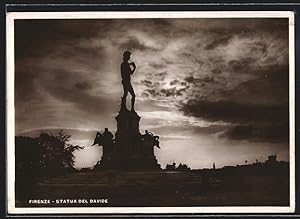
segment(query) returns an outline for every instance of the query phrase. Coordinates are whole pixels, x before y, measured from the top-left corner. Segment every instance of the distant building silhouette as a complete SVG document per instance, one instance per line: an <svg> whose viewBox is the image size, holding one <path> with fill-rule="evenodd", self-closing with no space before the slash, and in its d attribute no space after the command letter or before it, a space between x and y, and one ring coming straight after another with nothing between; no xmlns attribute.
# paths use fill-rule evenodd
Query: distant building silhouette
<svg viewBox="0 0 300 219"><path fill-rule="evenodd" d="M185 164L180 163L178 166L179 167L176 167L176 163L174 162L171 164L167 164L165 170L170 171L189 171L192 169Z"/></svg>
<svg viewBox="0 0 300 219"><path fill-rule="evenodd" d="M189 168L186 164L182 164L180 163L178 167L175 169L178 171L190 171L191 170L190 167Z"/></svg>
<svg viewBox="0 0 300 219"><path fill-rule="evenodd" d="M265 163L268 164L273 164L277 162L277 155L276 154L268 156L268 161L267 159Z"/></svg>
<svg viewBox="0 0 300 219"><path fill-rule="evenodd" d="M176 169L176 163L174 162L171 164L167 164L165 170L171 171L175 171Z"/></svg>

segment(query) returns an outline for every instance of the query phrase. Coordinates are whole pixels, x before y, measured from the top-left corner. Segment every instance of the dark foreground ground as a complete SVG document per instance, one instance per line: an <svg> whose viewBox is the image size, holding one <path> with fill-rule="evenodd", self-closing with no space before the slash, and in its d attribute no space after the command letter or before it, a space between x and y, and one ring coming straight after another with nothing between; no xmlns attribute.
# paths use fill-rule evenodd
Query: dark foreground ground
<svg viewBox="0 0 300 219"><path fill-rule="evenodd" d="M51 206L60 207L83 206L83 207L92 206L122 206L126 207L131 206L289 206L289 181L288 168L267 167L253 168L235 168L228 169L211 170L203 171L165 171L147 172L123 171L76 172L54 177L40 177L26 185L26 182L17 184L16 193L16 207L47 207ZM49 200L50 204L33 204L28 202L35 200L42 200ZM102 203L104 199L108 199L108 203Z"/></svg>

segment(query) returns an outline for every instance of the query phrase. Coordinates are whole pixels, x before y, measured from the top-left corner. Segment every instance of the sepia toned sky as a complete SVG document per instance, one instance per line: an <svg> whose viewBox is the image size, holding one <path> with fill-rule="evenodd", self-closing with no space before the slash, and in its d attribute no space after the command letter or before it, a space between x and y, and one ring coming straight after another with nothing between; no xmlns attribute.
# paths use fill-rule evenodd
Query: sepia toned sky
<svg viewBox="0 0 300 219"><path fill-rule="evenodd" d="M122 20L118 19L86 20L16 20L15 25L15 89L16 135L37 135L42 131L54 132L59 129L64 129L72 135L72 143L85 146L84 150L76 152L75 168L91 167L101 158L102 147L90 146L97 130L103 131L106 126L115 134L116 128L115 118L119 109L122 92L120 69L123 50L132 50L131 60L138 65L132 81L136 96L136 111L141 116L140 131L149 130L160 137L161 149L155 149L156 157L162 166L172 162L188 164L191 168L200 168L211 167L214 161L217 167L240 164L246 162L265 161L268 155L277 153L279 160L288 160L289 149L288 140L288 114L289 110L288 93L288 19L260 19L256 18L248 19L137 19Z"/></svg>

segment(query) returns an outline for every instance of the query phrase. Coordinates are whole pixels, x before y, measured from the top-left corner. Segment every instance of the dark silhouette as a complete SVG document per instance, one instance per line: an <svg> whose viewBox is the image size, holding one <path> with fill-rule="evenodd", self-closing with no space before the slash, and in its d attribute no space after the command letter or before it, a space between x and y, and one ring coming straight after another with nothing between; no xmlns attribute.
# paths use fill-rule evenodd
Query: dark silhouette
<svg viewBox="0 0 300 219"><path fill-rule="evenodd" d="M97 171L87 168L75 171L71 174L66 174L59 176L41 177L34 179L30 175L24 174L24 178L16 177L16 207L41 207L38 204L34 205L28 203L29 199L55 199L58 197L64 199L73 198L90 200L91 197L100 197L104 195L114 201L109 202L106 206L113 207L153 207L160 203L160 206L166 207L209 206L289 206L289 163L275 160L274 156L270 156L267 161L260 163L255 163L244 165L244 162L236 166L228 166L216 169L209 168L196 170L192 170L185 164L179 164L177 168L175 162L166 166L165 171L145 171L145 164L149 161L143 156L138 163L132 163L143 168L137 171L126 170L118 171L105 170ZM38 144L33 143L31 138L24 138L20 141L26 142L26 145L33 145L31 149L38 147ZM65 204L55 204L49 203L46 207L65 207ZM67 206L74 207L82 207L83 203L72 203ZM125 165L131 162L134 156L126 157L126 162L120 164ZM106 164L109 164L109 160L105 160L106 163L101 162L100 167ZM95 207L96 205L89 203L85 207ZM26 167L30 168L31 164L27 163ZM117 146L126 146L124 143ZM273 160L271 164L269 160Z"/></svg>
<svg viewBox="0 0 300 219"><path fill-rule="evenodd" d="M113 134L107 129L109 128L105 128L105 130L103 134L103 138L104 144L107 144L108 145L113 143Z"/></svg>
<svg viewBox="0 0 300 219"><path fill-rule="evenodd" d="M71 136L63 131L61 130L56 136L46 133L41 133L39 137L34 138L30 137L16 136L16 166L17 170L24 171L28 170L33 171L37 171L40 169L47 169L48 173L56 173L63 169L68 168L73 168L75 155L74 157L73 151L82 149L82 147L69 144L68 142Z"/></svg>
<svg viewBox="0 0 300 219"><path fill-rule="evenodd" d="M97 169L124 169L137 170L135 169L144 170L157 170L161 169L160 165L158 164L155 156L153 147L156 146L159 148L159 136L154 136L151 132L146 131L145 135L142 135L139 130L139 122L141 118L134 110L135 94L131 84L131 75L135 72L136 67L134 62L129 63L131 52L126 50L123 54L123 61L121 65L121 73L124 92L121 103L121 108L118 115L114 118L117 120L117 130L114 140L112 133L106 128L103 134L97 132L93 145L98 144L99 146L103 146L103 155L101 161L98 162L95 167ZM131 104L131 111L127 110L126 105L126 99L128 92L132 95Z"/></svg>
<svg viewBox="0 0 300 219"><path fill-rule="evenodd" d="M102 134L99 132L97 132L96 136L92 145L98 144L99 146L103 146L103 154L108 154L112 153L113 149L113 145L114 141L113 137L114 137L112 133L107 129L109 128L105 128L105 130L103 134Z"/></svg>
<svg viewBox="0 0 300 219"><path fill-rule="evenodd" d="M131 110L134 111L135 95L135 93L131 84L131 76L134 72L136 68L136 66L134 62L128 63L131 53L130 51L125 51L123 54L123 61L121 65L121 71L122 83L124 91L123 98L122 96L122 101L121 105L124 110L126 107L126 99L129 91L132 97L131 102ZM132 66L133 68L129 67Z"/></svg>
<svg viewBox="0 0 300 219"><path fill-rule="evenodd" d="M277 162L277 156L275 153L274 155L270 155L268 156L268 160L265 162L268 164L273 164Z"/></svg>
<svg viewBox="0 0 300 219"><path fill-rule="evenodd" d="M176 169L176 162L175 164L174 160L172 164L167 164L165 170L170 171L175 171Z"/></svg>
<svg viewBox="0 0 300 219"><path fill-rule="evenodd" d="M144 152L146 156L153 156L154 152L153 147L155 146L159 148L160 148L159 143L159 136L155 136L150 132L147 130L145 130L145 134L143 135L142 136L143 152Z"/></svg>
<svg viewBox="0 0 300 219"><path fill-rule="evenodd" d="M15 146L16 154L16 170L22 172L22 171L29 172L33 170L35 171L41 167L40 163L41 153L41 147L40 147L38 138L27 137L23 136L16 136L15 138L15 142L16 148Z"/></svg>
<svg viewBox="0 0 300 219"><path fill-rule="evenodd" d="M16 174L16 182L15 186L17 199L25 199L32 198L36 184L41 177L51 177L60 175L75 171L73 166L75 157L73 151L83 149L79 146L74 146L68 143L71 136L63 131L61 130L58 135L54 135L46 133L41 133L39 137L35 137L15 136L15 143L16 164L15 168Z"/></svg>
<svg viewBox="0 0 300 219"><path fill-rule="evenodd" d="M119 169L142 170L161 170L160 166L157 162L156 158L154 154L154 146L159 148L159 136L156 136L147 130L143 136L139 130L139 124L140 118L135 111L122 110L122 107L119 114L116 118L117 122L117 131L113 140L113 134L107 130L102 134L99 132L97 132L93 145L98 144L99 146L103 146L103 155L101 161L96 164L95 169Z"/></svg>
<svg viewBox="0 0 300 219"><path fill-rule="evenodd" d="M97 144L101 146L103 146L103 136L99 131L98 133L97 131L96 136L94 140L94 143L91 145L93 146Z"/></svg>
<svg viewBox="0 0 300 219"><path fill-rule="evenodd" d="M191 171L191 168L186 165L187 164L182 164L180 163L176 169L178 171Z"/></svg>
<svg viewBox="0 0 300 219"><path fill-rule="evenodd" d="M159 143L159 136L155 136L147 130L143 136L139 130L139 122L141 118L134 110L135 95L130 80L130 75L134 72L136 68L134 63L128 63L131 54L128 50L123 53L123 62L121 65L122 82L124 90L124 95L122 98L121 107L119 113L115 118L117 121L117 130L115 134L115 138L113 140L113 134L106 128L104 133L97 132L93 145L98 144L99 146L103 146L103 155L100 161L96 164L95 169L114 169L137 170L160 170L161 168L156 159L154 152L154 146L160 148ZM126 105L126 98L129 91L132 96L132 106L131 111L127 110ZM133 69L130 68L132 64Z"/></svg>
<svg viewBox="0 0 300 219"><path fill-rule="evenodd" d="M178 166L179 167L176 167L176 163L174 162L171 164L167 164L165 169L163 170L170 171L184 171L182 172L187 171L192 171L190 167L188 165L180 163Z"/></svg>

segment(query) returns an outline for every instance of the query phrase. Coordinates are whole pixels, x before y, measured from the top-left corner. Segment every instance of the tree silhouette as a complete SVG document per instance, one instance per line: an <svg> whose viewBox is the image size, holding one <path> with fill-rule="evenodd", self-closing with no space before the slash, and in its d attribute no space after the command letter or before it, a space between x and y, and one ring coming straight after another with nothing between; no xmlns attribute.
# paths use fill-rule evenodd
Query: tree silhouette
<svg viewBox="0 0 300 219"><path fill-rule="evenodd" d="M21 136L17 136L15 139L15 144L16 158L15 156L16 164L16 170L18 171L22 171L27 172L31 170L35 170L39 168L40 168L40 155L41 151L38 142L36 138L27 137Z"/></svg>
<svg viewBox="0 0 300 219"><path fill-rule="evenodd" d="M69 168L73 168L75 155L74 157L73 151L83 149L79 146L74 146L68 143L71 136L62 130L55 136L47 133L41 133L39 137L34 138L30 137L18 136L16 138L16 171L31 171L45 169L49 170L48 173L52 172L61 171Z"/></svg>
<svg viewBox="0 0 300 219"><path fill-rule="evenodd" d="M73 145L68 143L71 137L72 136L68 134L62 130L60 130L59 135L56 137L58 138L60 142L64 142L63 159L62 161L64 165L64 167L72 167L73 169L74 163L74 159L75 157L73 153L75 150L79 150L84 148L79 146L78 145L74 146Z"/></svg>
<svg viewBox="0 0 300 219"><path fill-rule="evenodd" d="M83 149L79 146L74 146L68 143L71 136L62 130L55 136L47 133L43 133L38 137L34 138L25 136L15 136L15 149L16 161L15 165L16 169L16 179L15 186L17 199L24 199L22 200L30 199L35 190L35 186L38 182L40 177L62 174L73 169L75 155L74 157L73 151Z"/></svg>
<svg viewBox="0 0 300 219"><path fill-rule="evenodd" d="M69 142L71 136L62 130L61 129L56 137L51 134L44 133L40 134L39 139L39 143L41 150L42 164L42 168L46 168L52 170L61 170L65 168L73 168L74 162L74 156L73 152L76 150L83 149L79 146L74 146L68 143L68 140Z"/></svg>

